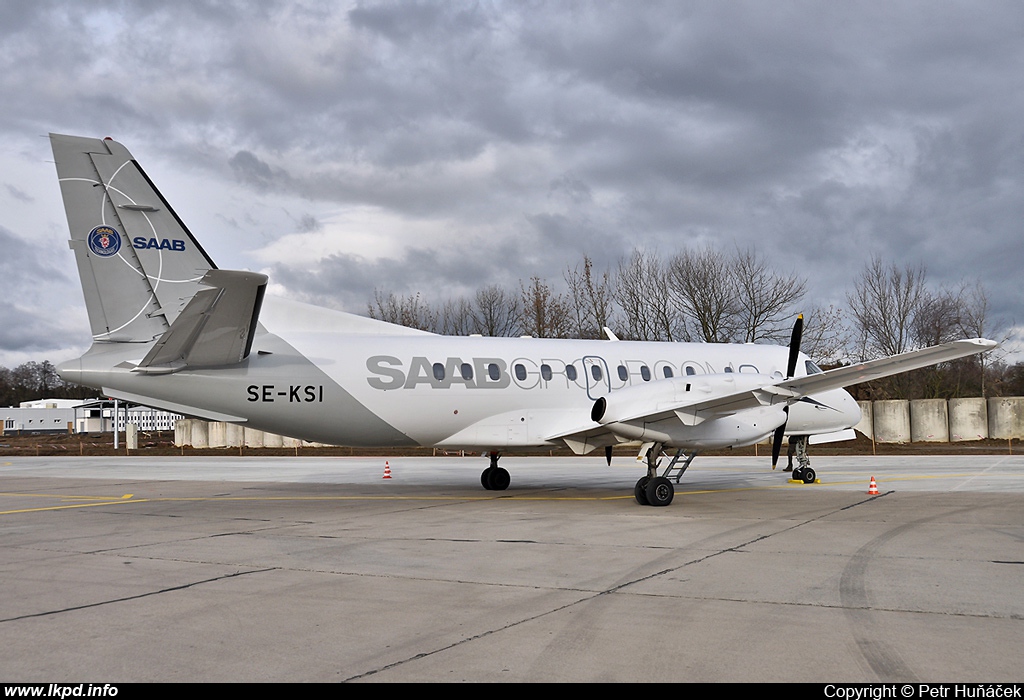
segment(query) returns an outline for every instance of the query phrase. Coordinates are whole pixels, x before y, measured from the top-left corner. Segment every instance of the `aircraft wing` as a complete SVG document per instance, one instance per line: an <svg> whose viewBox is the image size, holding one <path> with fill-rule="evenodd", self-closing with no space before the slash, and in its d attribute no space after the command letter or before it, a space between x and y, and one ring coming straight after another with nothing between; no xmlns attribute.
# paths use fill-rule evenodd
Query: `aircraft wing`
<svg viewBox="0 0 1024 700"><path fill-rule="evenodd" d="M700 377L680 377L622 389L596 401L591 416L593 422L550 436L550 440L560 440L580 455L597 448L622 442L637 429L647 430L672 423L692 426L750 409L791 404L806 396L912 370L990 350L998 345L994 341L977 338L953 342L792 379L766 382L764 375L718 375L702 384ZM706 398L698 396L703 391Z"/></svg>
<svg viewBox="0 0 1024 700"><path fill-rule="evenodd" d="M796 392L801 396L843 387L940 363L991 350L997 346L997 342L981 338L974 338L955 341L897 355L830 370L824 372L786 380L775 385L781 389L787 389Z"/></svg>

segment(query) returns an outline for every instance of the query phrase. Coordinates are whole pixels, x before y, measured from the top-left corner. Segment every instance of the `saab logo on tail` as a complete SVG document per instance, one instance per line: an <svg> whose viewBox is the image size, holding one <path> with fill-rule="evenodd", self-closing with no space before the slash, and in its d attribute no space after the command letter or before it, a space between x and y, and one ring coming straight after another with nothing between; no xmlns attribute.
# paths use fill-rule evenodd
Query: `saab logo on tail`
<svg viewBox="0 0 1024 700"><path fill-rule="evenodd" d="M162 239L139 237L132 238L132 244L135 249L153 249L177 251L185 251L185 241L176 239Z"/></svg>
<svg viewBox="0 0 1024 700"><path fill-rule="evenodd" d="M94 228L89 234L87 239L89 248L95 255L102 257L107 257L115 255L119 250L121 246L121 236L113 227L102 225Z"/></svg>

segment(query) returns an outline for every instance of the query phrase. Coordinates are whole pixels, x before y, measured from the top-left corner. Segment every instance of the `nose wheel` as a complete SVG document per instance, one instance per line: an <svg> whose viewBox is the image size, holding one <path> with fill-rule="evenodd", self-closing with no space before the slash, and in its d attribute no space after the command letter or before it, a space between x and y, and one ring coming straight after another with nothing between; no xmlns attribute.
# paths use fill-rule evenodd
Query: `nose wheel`
<svg viewBox="0 0 1024 700"><path fill-rule="evenodd" d="M811 467L795 468L792 474L792 480L802 481L806 484L813 484L816 479L816 473Z"/></svg>
<svg viewBox="0 0 1024 700"><path fill-rule="evenodd" d="M501 453L493 452L490 455L490 466L481 473L481 485L487 490L503 491L507 489L510 484L510 475L508 471L503 468L496 466Z"/></svg>

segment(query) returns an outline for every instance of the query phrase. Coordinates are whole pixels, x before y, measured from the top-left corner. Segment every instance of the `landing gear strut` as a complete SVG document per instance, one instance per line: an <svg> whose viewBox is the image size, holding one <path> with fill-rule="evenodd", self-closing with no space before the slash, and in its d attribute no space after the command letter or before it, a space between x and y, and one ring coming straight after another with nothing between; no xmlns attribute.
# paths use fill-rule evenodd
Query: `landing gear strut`
<svg viewBox="0 0 1024 700"><path fill-rule="evenodd" d="M500 457L500 452L494 451L489 453L490 462L489 467L484 470L481 475L481 484L487 490L504 491L510 484L510 475L508 471L498 466L498 461Z"/></svg>
<svg viewBox="0 0 1024 700"><path fill-rule="evenodd" d="M672 502L674 495L674 487L671 481L666 477L657 475L659 459L663 447L662 443L654 443L647 451L646 456L648 471L648 475L639 479L635 486L634 495L636 500L640 505L667 506Z"/></svg>

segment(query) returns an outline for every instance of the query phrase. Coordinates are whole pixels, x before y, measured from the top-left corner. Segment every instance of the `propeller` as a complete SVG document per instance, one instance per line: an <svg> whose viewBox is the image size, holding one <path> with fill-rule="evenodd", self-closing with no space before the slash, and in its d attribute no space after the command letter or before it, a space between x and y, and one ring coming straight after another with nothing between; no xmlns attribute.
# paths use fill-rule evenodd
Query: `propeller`
<svg viewBox="0 0 1024 700"><path fill-rule="evenodd" d="M799 314L794 325L790 342L786 376L787 380L794 376L799 353L803 327L803 315ZM775 430L772 443L772 470L776 468L780 454L781 446L788 420L789 407L788 403L783 409L787 419Z"/></svg>

